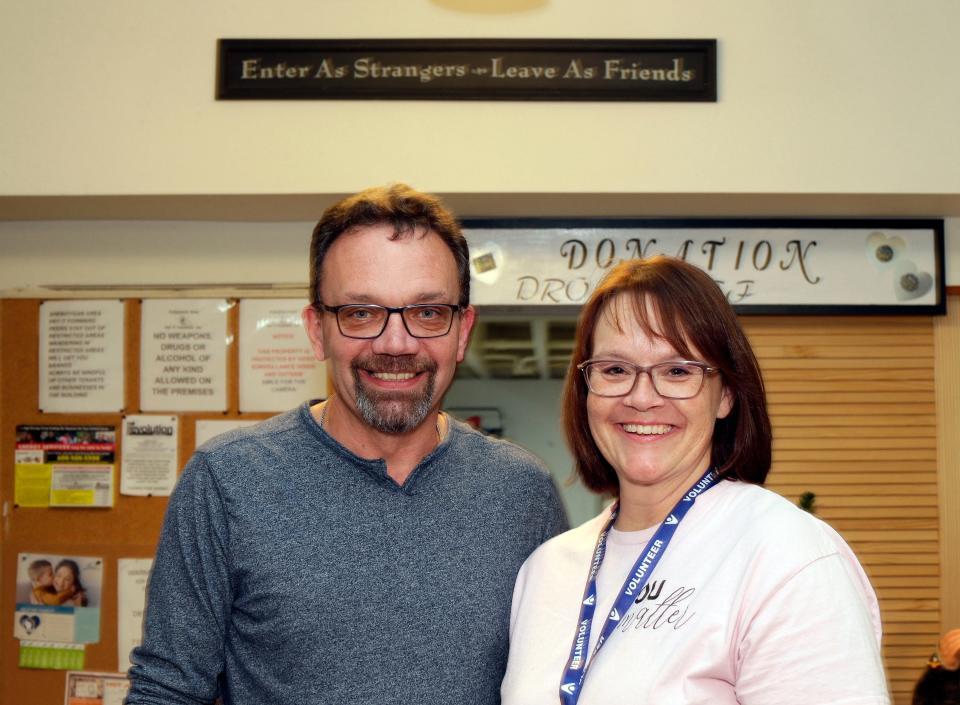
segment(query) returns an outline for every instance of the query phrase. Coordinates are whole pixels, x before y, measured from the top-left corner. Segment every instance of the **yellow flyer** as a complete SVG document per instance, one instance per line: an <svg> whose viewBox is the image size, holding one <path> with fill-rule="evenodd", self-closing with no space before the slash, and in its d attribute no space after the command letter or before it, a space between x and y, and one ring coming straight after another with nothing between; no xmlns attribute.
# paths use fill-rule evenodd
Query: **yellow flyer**
<svg viewBox="0 0 960 705"><path fill-rule="evenodd" d="M22 507L112 507L114 502L114 488L116 441L116 429L112 426L41 426L19 425L17 429L15 453L15 503Z"/></svg>

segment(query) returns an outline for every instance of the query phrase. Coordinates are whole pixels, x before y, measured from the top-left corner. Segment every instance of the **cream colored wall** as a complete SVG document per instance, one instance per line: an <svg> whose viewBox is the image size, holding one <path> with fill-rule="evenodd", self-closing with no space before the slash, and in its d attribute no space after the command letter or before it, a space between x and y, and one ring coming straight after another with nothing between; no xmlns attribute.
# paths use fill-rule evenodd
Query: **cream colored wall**
<svg viewBox="0 0 960 705"><path fill-rule="evenodd" d="M287 0L283 3L172 0L155 2L5 0L0 10L0 96L0 195L344 193L383 181L405 180L429 191L505 193L960 193L960 140L955 139L960 94L950 76L960 57L954 29L960 24L960 4L952 0L812 0L800 2L690 0L681 4L650 0L501 0L492 4L470 0ZM337 101L215 102L214 97L215 48L218 37L471 37L718 38L720 99L716 104ZM459 12L451 7L532 7L507 13Z"/></svg>
<svg viewBox="0 0 960 705"><path fill-rule="evenodd" d="M48 285L114 285L139 284L144 286L198 284L300 284L305 290L308 277L308 251L313 223L246 223L159 221L0 221L0 291L10 296L12 289Z"/></svg>

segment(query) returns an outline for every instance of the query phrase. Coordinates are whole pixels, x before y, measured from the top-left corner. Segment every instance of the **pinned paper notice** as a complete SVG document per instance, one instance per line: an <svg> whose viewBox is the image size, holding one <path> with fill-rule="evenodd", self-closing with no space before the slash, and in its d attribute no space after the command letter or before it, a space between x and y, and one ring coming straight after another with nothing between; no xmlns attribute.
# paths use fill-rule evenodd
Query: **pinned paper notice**
<svg viewBox="0 0 960 705"><path fill-rule="evenodd" d="M123 434L123 454L121 472L120 493L126 495L144 495L167 496L171 494L177 478L178 417L174 416L144 415L125 416L122 424Z"/></svg>
<svg viewBox="0 0 960 705"><path fill-rule="evenodd" d="M124 307L121 301L45 301L40 306L40 356L39 405L44 412L117 412L123 408L123 341Z"/></svg>
<svg viewBox="0 0 960 705"><path fill-rule="evenodd" d="M48 642L77 644L98 642L100 638L100 613L103 573L102 558L53 554L20 553L17 562L16 603L13 637L25 641Z"/></svg>
<svg viewBox="0 0 960 705"><path fill-rule="evenodd" d="M240 302L239 350L240 362L240 412L280 412L294 407L308 400L326 397L325 365L317 360L301 321L301 313L307 301L298 299L245 299Z"/></svg>
<svg viewBox="0 0 960 705"><path fill-rule="evenodd" d="M114 426L42 426L22 425L17 427L15 458L15 502L20 507L45 507L49 506L94 508L113 506L113 482L116 445L115 440L116 432Z"/></svg>
<svg viewBox="0 0 960 705"><path fill-rule="evenodd" d="M227 311L234 305L226 300L208 299L145 300L142 305L140 393L141 409L149 411L226 411L226 394Z"/></svg>
<svg viewBox="0 0 960 705"><path fill-rule="evenodd" d="M131 665L130 652L142 643L142 627L145 604L145 591L150 572L152 568L153 560L148 558L120 558L118 562L118 656L119 670L126 671Z"/></svg>

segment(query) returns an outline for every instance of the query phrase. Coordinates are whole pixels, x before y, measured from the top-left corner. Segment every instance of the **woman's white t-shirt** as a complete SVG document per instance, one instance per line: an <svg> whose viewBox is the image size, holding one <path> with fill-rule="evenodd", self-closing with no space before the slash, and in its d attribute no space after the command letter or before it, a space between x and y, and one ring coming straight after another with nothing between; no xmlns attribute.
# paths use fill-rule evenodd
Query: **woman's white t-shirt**
<svg viewBox="0 0 960 705"><path fill-rule="evenodd" d="M833 529L776 494L754 485L725 481L701 496L685 517L642 592L588 668L578 705L889 705L889 699L880 652L880 615L873 589L852 551ZM609 509L598 517L545 543L532 554L520 571L514 592L508 665L501 691L503 705L558 705L561 675L570 656L587 576L598 534L609 518ZM590 643L590 657L604 622L627 574L656 527L642 532L610 532L605 558L597 577L598 600Z"/></svg>

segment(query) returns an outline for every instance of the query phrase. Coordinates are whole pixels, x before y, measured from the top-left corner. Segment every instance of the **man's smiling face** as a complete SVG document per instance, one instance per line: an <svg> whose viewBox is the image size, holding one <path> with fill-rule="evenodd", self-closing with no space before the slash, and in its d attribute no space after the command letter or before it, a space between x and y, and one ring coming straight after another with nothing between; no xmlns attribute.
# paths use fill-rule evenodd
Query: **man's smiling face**
<svg viewBox="0 0 960 705"><path fill-rule="evenodd" d="M307 327L319 358L326 360L334 391L347 408L368 425L383 433L405 433L419 426L436 409L453 379L456 365L464 357L474 316L472 310L455 315L449 334L434 338L415 338L408 333L399 314L390 315L382 335L371 339L353 339L340 334L334 313L311 312ZM393 225L383 224L357 228L341 235L331 246L322 264L320 300L329 307L347 304L376 304L388 307L434 303L457 304L460 294L457 267L450 249L436 233L419 231L393 240Z"/></svg>

